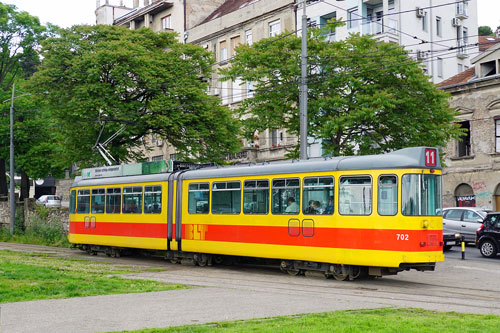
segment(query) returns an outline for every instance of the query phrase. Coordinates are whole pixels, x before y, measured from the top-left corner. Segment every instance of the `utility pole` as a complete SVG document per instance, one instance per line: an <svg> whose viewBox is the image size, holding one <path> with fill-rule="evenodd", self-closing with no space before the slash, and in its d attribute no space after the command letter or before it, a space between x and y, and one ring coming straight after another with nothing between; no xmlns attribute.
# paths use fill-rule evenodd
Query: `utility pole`
<svg viewBox="0 0 500 333"><path fill-rule="evenodd" d="M13 131L14 123L14 103L15 87L15 83L13 83L11 104L10 111L10 217L11 229L10 227L11 234L14 234L15 212L16 208L15 191L14 164L14 129Z"/></svg>
<svg viewBox="0 0 500 333"><path fill-rule="evenodd" d="M308 124L307 119L307 100L308 96L307 85L307 27L306 4L306 0L303 0L302 30L301 57L301 78L300 101L300 160L307 160L307 128Z"/></svg>

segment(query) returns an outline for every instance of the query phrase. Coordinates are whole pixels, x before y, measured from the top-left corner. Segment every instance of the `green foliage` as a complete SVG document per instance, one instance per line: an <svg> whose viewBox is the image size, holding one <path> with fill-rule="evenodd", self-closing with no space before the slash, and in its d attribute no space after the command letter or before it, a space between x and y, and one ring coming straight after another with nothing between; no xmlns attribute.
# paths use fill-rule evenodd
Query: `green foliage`
<svg viewBox="0 0 500 333"><path fill-rule="evenodd" d="M142 271L142 269L129 266L106 264L80 260L56 258L50 255L42 255L31 253L23 253L7 251L0 251L0 303L7 302L14 302L45 299L58 299L62 298L127 293L159 291L164 290L183 289L187 286L152 281L132 279L125 279L115 275L119 274Z"/></svg>
<svg viewBox="0 0 500 333"><path fill-rule="evenodd" d="M15 213L14 224L14 232L16 235L20 235L21 234L25 231L25 227L24 214L23 209L16 209Z"/></svg>
<svg viewBox="0 0 500 333"><path fill-rule="evenodd" d="M93 148L98 137L102 143L125 125L125 131L114 139L107 148L113 156L122 162L140 158L142 154L140 138L154 132L178 149L180 158L202 161L221 161L225 154L235 152L239 149L238 123L228 108L221 106L218 97L206 95L207 83L200 78L210 76L214 60L211 53L196 45L179 43L174 33L155 33L148 29L132 30L116 26L75 26L69 29L60 31L60 37L49 39L43 43L43 61L31 81L31 88L40 95L39 104L50 106L50 117L58 129L58 140L63 148L59 155L68 163L76 163L81 167L102 164L102 159L98 152Z"/></svg>
<svg viewBox="0 0 500 333"><path fill-rule="evenodd" d="M478 29L478 35L481 36L493 36L494 34L491 28L492 27L486 26L479 26Z"/></svg>
<svg viewBox="0 0 500 333"><path fill-rule="evenodd" d="M143 333L150 332L212 332L216 330L227 332L346 332L353 333L378 332L382 333L391 332L406 332L411 333L430 332L434 333L447 332L490 332L497 331L500 324L500 317L493 315L462 314L451 312L446 313L408 308L397 309L393 308L376 309L339 311L325 313L297 315L229 322L219 322L202 325L190 325L158 329L149 329L134 331Z"/></svg>
<svg viewBox="0 0 500 333"><path fill-rule="evenodd" d="M458 138L462 133L458 126L453 123L455 114L448 106L448 95L434 86L423 72L420 63L411 58L403 48L393 43L384 43L367 36L351 35L344 40L329 43L325 38L326 32L339 24L335 22L323 29L317 28L311 29L308 40L308 136L321 139L326 153L336 156L343 155L380 153L411 146L444 146L450 138ZM240 78L244 81L253 81L255 89L254 98L243 101L237 111L244 120L244 133L250 139L255 132L269 129L286 128L290 134L299 135L299 93L301 40L293 34L284 33L280 36L261 40L251 46L243 45L239 47L230 67L221 71L225 79ZM299 144L290 156L297 157Z"/></svg>

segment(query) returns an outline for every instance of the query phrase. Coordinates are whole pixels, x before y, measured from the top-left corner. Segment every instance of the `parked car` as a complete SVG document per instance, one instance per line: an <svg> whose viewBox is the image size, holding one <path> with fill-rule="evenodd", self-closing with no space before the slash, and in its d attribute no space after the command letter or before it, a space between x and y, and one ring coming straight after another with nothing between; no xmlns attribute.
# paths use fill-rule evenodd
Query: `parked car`
<svg viewBox="0 0 500 333"><path fill-rule="evenodd" d="M481 254L485 257L495 257L500 249L500 212L495 212L493 213L489 213L484 220L484 222L478 229L476 233L476 247L479 248Z"/></svg>
<svg viewBox="0 0 500 333"><path fill-rule="evenodd" d="M61 199L59 196L51 195L44 195L40 197L36 200L36 202L37 204L42 205L46 207L60 208L61 206Z"/></svg>
<svg viewBox="0 0 500 333"><path fill-rule="evenodd" d="M443 228L443 251L447 251L451 249L453 245L460 245L462 237L460 233L457 233L447 229Z"/></svg>
<svg viewBox="0 0 500 333"><path fill-rule="evenodd" d="M480 208L472 207L452 207L452 208L443 208L443 227L453 232L461 234L464 238L465 242L475 243L476 231L482 223L488 212L488 211Z"/></svg>

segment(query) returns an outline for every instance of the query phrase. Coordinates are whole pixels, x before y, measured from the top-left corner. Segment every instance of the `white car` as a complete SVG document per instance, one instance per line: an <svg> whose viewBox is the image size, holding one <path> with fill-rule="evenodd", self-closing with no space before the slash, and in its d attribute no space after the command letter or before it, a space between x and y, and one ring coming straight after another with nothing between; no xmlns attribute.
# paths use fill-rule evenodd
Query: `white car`
<svg viewBox="0 0 500 333"><path fill-rule="evenodd" d="M53 195L44 195L40 197L36 200L36 202L37 204L42 205L46 207L60 208L61 206L61 199L59 196Z"/></svg>
<svg viewBox="0 0 500 333"><path fill-rule="evenodd" d="M475 242L476 231L482 223L488 212L488 211L480 208L472 207L452 207L443 209L443 228L451 231L455 233L460 233L464 238L465 242Z"/></svg>

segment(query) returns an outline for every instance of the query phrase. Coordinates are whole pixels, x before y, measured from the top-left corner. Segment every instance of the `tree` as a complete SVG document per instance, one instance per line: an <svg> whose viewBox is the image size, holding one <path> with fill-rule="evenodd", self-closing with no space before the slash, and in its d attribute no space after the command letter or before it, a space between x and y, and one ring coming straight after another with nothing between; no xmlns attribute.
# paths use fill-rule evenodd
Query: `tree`
<svg viewBox="0 0 500 333"><path fill-rule="evenodd" d="M39 19L30 15L26 12L21 12L17 11L15 6L0 3L0 97L2 101L10 98L10 90L13 82L19 78L29 76L35 69L38 59L36 49L39 45L40 40L45 39L52 31L39 23ZM6 161L9 155L9 137L8 133L9 119L8 115L0 117L0 195L7 195L7 186L5 174L6 168ZM2 105L2 110L8 109L8 106Z"/></svg>
<svg viewBox="0 0 500 333"><path fill-rule="evenodd" d="M453 124L455 114L448 106L446 93L437 89L423 72L420 63L410 57L404 49L392 43L383 43L367 36L351 35L345 40L334 42L325 41L325 30L334 29L334 24L322 29L311 29L308 42L308 136L321 139L326 154L342 155L379 153L410 146L444 146L451 137L458 137L461 133L457 125ZM255 91L254 98L243 101L238 111L244 120L243 127L246 136L250 138L255 132L270 129L285 128L292 134L299 135L299 95L301 40L294 35L285 33L280 36L261 40L251 46L243 45L237 48L237 52L228 69L221 71L225 79L240 79L254 82ZM297 157L299 144L288 156Z"/></svg>
<svg viewBox="0 0 500 333"><path fill-rule="evenodd" d="M188 160L221 162L225 154L236 152L240 144L238 139L239 125L229 109L220 105L219 99L206 93L208 85L202 78L210 75L214 60L212 54L196 45L178 43L174 33L155 33L148 29L132 30L116 26L75 26L69 29L60 31L60 37L45 40L42 51L43 61L31 81L31 87L41 96L40 101L50 106L52 120L56 123L63 146L62 155L68 163L76 163L81 167L104 164L94 146L98 137L102 143L123 127L124 131L112 141L107 148L120 162L142 157L142 152L136 148L141 145L141 138L151 133L156 134L165 139L179 151L179 155Z"/></svg>
<svg viewBox="0 0 500 333"><path fill-rule="evenodd" d="M494 34L491 28L492 27L486 26L479 26L478 29L478 35L481 36L493 36Z"/></svg>

